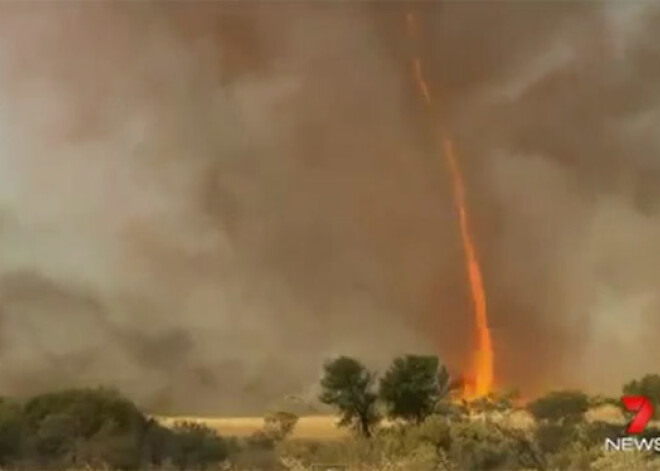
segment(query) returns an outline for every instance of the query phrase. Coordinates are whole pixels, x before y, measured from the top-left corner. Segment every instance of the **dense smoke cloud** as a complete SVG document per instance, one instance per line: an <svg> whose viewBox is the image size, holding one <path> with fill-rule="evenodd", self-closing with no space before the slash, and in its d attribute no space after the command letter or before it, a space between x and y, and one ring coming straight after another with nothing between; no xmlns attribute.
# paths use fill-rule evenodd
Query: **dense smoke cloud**
<svg viewBox="0 0 660 471"><path fill-rule="evenodd" d="M657 264L660 252L653 240L660 229L658 180L660 165L657 134L653 130L660 96L654 83L658 79L657 9L651 5L567 4L526 5L507 3L486 7L482 5L446 5L434 12L431 30L434 45L428 52L447 97L447 121L456 129L473 180L473 203L483 251L496 343L502 351L498 361L501 375L533 389L573 383L594 390L615 391L625 378L653 370L658 351L646 332L657 325Z"/></svg>
<svg viewBox="0 0 660 471"><path fill-rule="evenodd" d="M525 4L419 4L424 38L412 45L404 32L400 4L79 4L5 4L0 15L0 380L7 395L75 384L114 384L159 411L238 413L262 411L284 395L310 393L323 358L336 353L355 354L380 368L395 354L412 351L437 352L454 368L464 369L470 345L471 314L448 177L431 140L431 121L442 121L454 131L467 180L475 232L483 260L496 348L497 381L531 392L568 383L610 391L627 378L651 369L659 351L647 333L656 321L659 244L657 137L653 133L657 107L658 50L653 6ZM409 52L420 47L433 90L442 98L435 117L423 114L409 75Z"/></svg>

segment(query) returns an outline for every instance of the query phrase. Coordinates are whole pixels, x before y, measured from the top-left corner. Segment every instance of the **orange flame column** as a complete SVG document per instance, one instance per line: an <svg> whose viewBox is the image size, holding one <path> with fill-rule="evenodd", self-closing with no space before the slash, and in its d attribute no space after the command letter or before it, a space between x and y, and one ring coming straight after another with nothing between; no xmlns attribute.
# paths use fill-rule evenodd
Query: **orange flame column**
<svg viewBox="0 0 660 471"><path fill-rule="evenodd" d="M471 296L474 304L474 314L476 334L476 349L473 353L472 364L473 383L466 383L463 392L464 399L471 399L488 395L492 390L494 378L494 354L491 335L488 325L486 296L483 281L481 268L469 226L465 186L452 141L450 137L445 137L443 143L443 152L448 164L453 185L453 198L458 213L460 234L465 257ZM413 75L418 88L427 106L432 105L430 89L423 75L420 57L413 57L412 62ZM409 13L406 17L409 34L414 37L418 37L419 29L415 16Z"/></svg>

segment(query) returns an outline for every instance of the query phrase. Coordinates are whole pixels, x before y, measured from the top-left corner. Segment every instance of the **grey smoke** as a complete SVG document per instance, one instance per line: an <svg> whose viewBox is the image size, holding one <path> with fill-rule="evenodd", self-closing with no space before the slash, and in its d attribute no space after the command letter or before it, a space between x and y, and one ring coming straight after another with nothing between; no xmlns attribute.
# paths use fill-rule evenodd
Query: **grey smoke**
<svg viewBox="0 0 660 471"><path fill-rule="evenodd" d="M411 45L404 35L401 4L187 4L146 2L138 4L4 4L0 18L0 381L4 394L23 394L63 386L104 383L118 386L153 410L189 413L258 413L288 395L304 395L313 389L322 359L336 353L356 354L379 369L395 354L411 351L437 352L454 369L464 369L469 349L471 314L447 173L430 137L433 121L444 121L454 132L468 186L474 229L483 261L497 351L497 378L503 386L515 385L532 394L546 388L572 384L610 393L630 377L653 369L659 351L649 332L657 328L660 210L658 140L654 132L658 114L658 13L655 5L476 3L417 4L424 32L420 45ZM409 51L420 47L435 95L441 97L436 116L424 115L409 76Z"/></svg>

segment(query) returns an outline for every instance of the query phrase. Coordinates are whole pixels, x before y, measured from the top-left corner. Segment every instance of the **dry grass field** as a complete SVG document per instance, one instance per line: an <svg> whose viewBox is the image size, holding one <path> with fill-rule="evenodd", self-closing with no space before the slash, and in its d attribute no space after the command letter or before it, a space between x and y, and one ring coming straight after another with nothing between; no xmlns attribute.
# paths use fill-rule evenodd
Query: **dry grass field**
<svg viewBox="0 0 660 471"><path fill-rule="evenodd" d="M264 422L263 418L259 417L237 417L233 418L213 417L192 417L181 416L177 417L156 417L163 425L170 426L174 423L180 421L188 421L201 423L217 431L220 435L242 437L248 436L263 428ZM292 438L325 439L330 439L343 437L347 434L346 430L336 427L337 418L334 416L320 416L308 416L300 417L296 425L292 434Z"/></svg>
<svg viewBox="0 0 660 471"><path fill-rule="evenodd" d="M201 423L217 431L220 435L242 437L249 436L263 427L265 421L260 417L207 417L179 416L177 417L156 417L163 425L170 426L178 421L189 421ZM337 420L336 416L320 415L300 417L292 434L292 438L319 439L334 439L346 436L349 432L336 426ZM587 415L588 420L599 420L618 423L623 423L624 419L620 410L613 406L603 406L590 410ZM510 425L519 428L525 428L533 425L533 420L525 411L516 411L506 419ZM384 422L383 426L388 426L388 422Z"/></svg>

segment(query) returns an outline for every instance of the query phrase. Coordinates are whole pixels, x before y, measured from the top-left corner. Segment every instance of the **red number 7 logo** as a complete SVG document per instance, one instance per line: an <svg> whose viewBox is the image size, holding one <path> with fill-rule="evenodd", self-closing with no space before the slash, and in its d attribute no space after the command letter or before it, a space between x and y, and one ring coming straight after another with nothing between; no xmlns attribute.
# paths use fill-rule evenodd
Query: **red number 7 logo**
<svg viewBox="0 0 660 471"><path fill-rule="evenodd" d="M654 414L654 408L650 400L643 396L623 396L622 401L626 409L631 412L636 412L636 413L626 430L628 434L641 434Z"/></svg>

